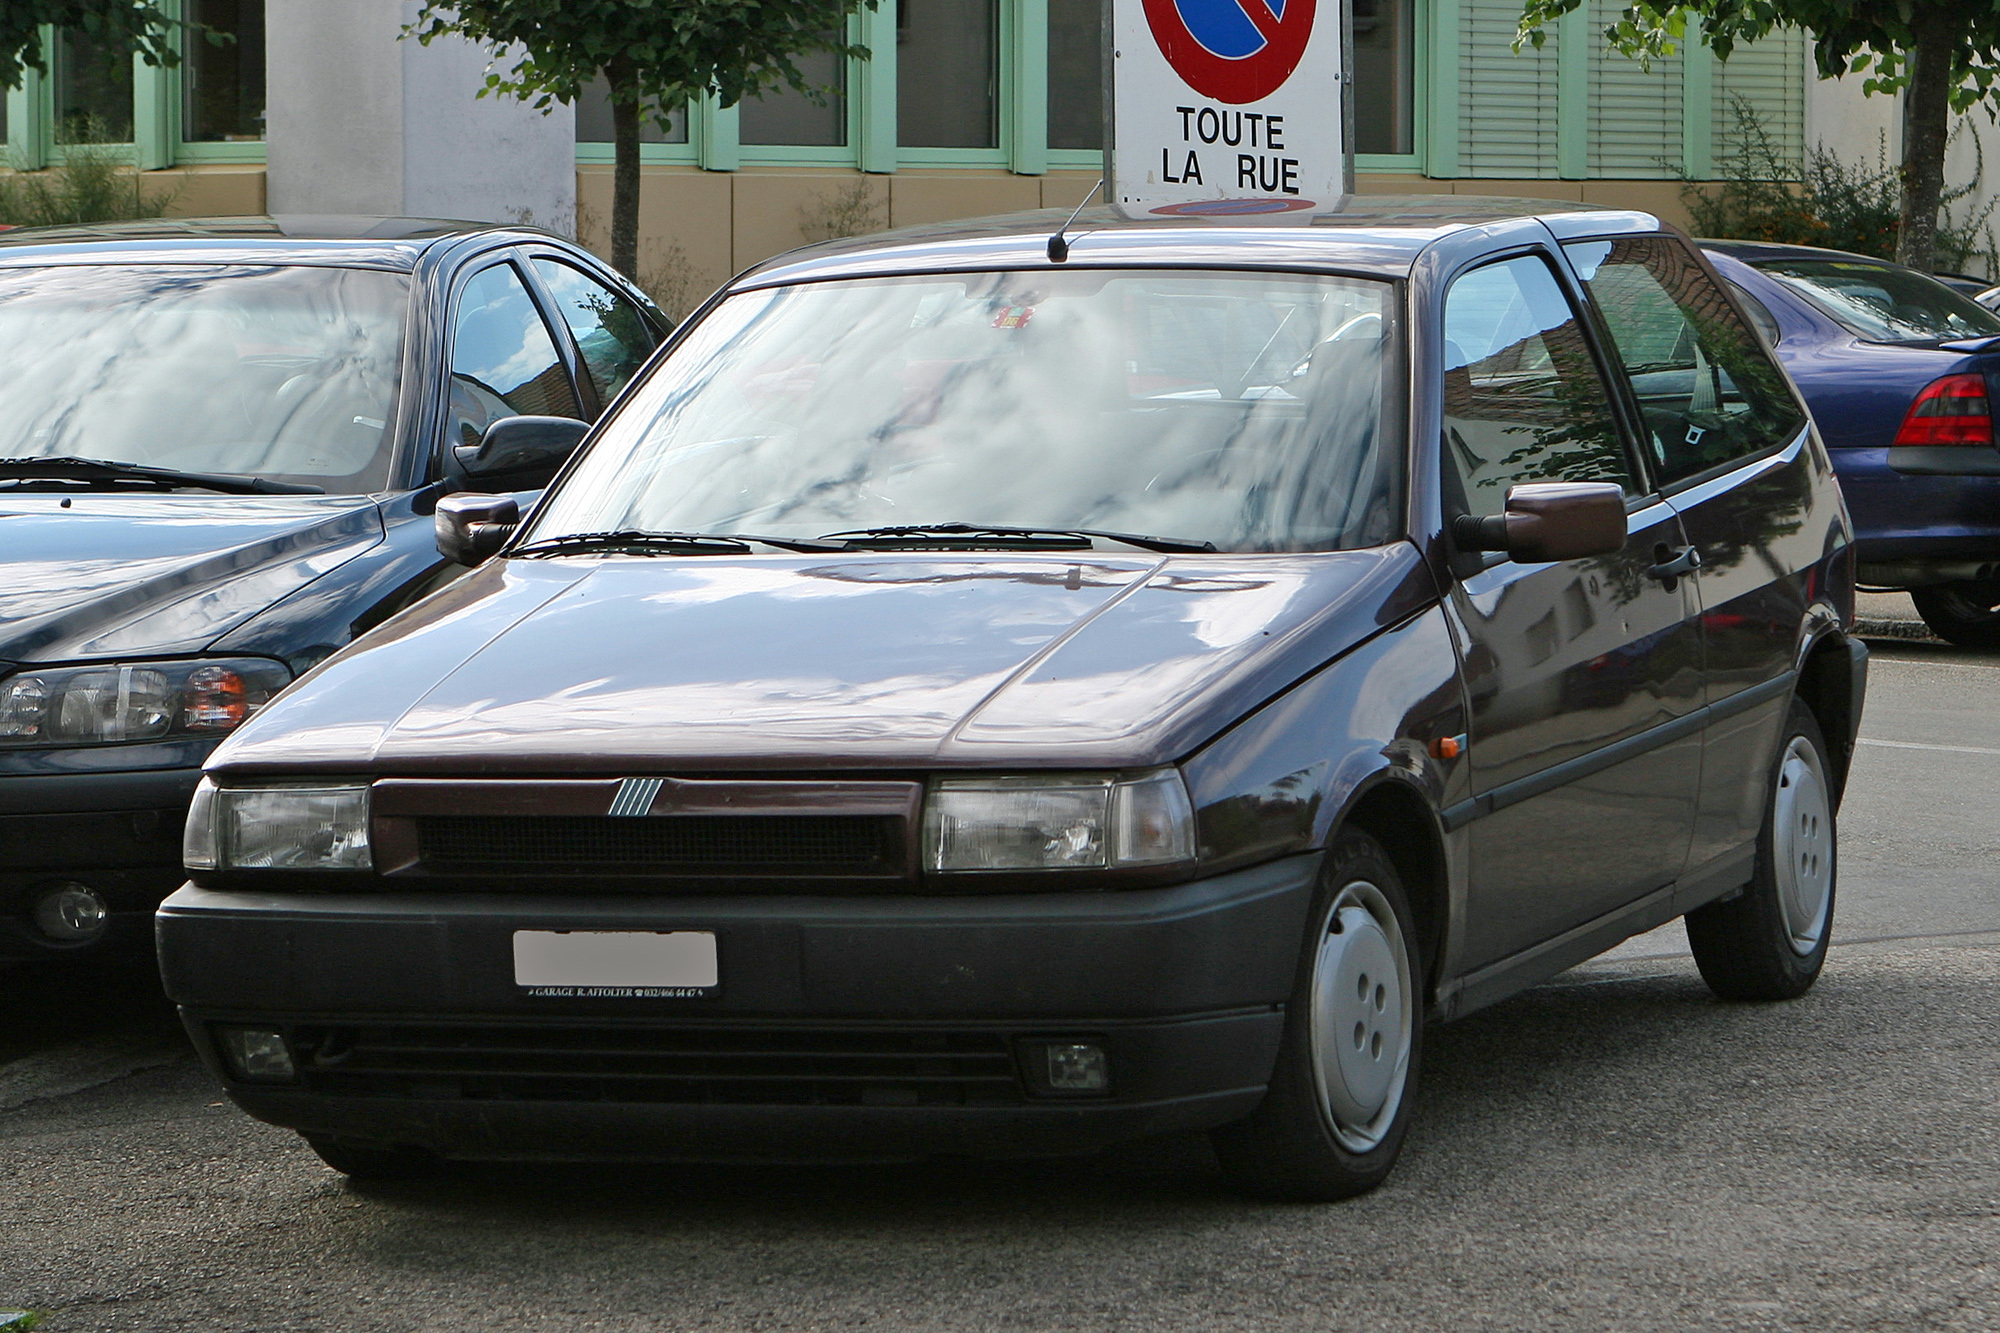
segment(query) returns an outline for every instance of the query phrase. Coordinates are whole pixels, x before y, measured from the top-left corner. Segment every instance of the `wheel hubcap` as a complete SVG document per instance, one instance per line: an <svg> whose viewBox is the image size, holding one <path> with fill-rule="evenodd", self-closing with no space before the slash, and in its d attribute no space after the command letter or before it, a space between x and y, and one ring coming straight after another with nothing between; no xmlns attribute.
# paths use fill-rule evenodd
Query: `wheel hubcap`
<svg viewBox="0 0 2000 1333"><path fill-rule="evenodd" d="M1360 880L1346 886L1337 897L1319 940L1312 985L1312 1031L1315 1072L1323 1105L1338 1140L1350 1151L1365 1152L1381 1141L1394 1120L1405 1089L1413 1031L1410 979L1400 926L1386 898L1372 885Z"/></svg>
<svg viewBox="0 0 2000 1333"><path fill-rule="evenodd" d="M1778 898L1791 946L1799 956L1809 955L1819 946L1827 927L1835 869L1835 847L1828 794L1816 749L1803 737L1794 736L1781 759L1774 811L1774 866Z"/></svg>

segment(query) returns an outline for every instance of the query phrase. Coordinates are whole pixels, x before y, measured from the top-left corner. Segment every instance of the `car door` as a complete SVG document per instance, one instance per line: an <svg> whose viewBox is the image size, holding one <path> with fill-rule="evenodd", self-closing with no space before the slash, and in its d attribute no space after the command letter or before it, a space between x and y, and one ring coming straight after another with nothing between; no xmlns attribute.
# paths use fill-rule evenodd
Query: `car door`
<svg viewBox="0 0 2000 1333"><path fill-rule="evenodd" d="M1474 968L1514 956L1670 886L1685 865L1699 772L1701 665L1692 591L1685 579L1654 573L1686 546L1679 518L1651 489L1631 455L1605 371L1553 256L1537 250L1474 268L1455 277L1445 295L1442 484L1447 516L1500 514L1511 485L1550 481L1614 481L1628 496L1628 542L1618 553L1581 560L1526 565L1489 554L1459 553L1447 602L1461 645L1470 713L1465 741L1472 783L1466 962Z"/></svg>
<svg viewBox="0 0 2000 1333"><path fill-rule="evenodd" d="M1819 591L1808 585L1826 556L1827 517L1829 464L1810 436L1808 418L1778 366L1691 248L1677 236L1657 234L1569 242L1564 249L1598 310L1636 394L1647 437L1643 448L1702 560L1697 580L1708 680L1708 715L1700 803L1687 879L1690 901L1747 880L1764 803L1769 764L1789 703L1807 607Z"/></svg>
<svg viewBox="0 0 2000 1333"><path fill-rule="evenodd" d="M476 447L491 422L510 415L549 415L588 419L556 335L545 320L523 276L512 261L503 258L471 273L458 289L450 321L451 335L446 436L446 449Z"/></svg>
<svg viewBox="0 0 2000 1333"><path fill-rule="evenodd" d="M531 270L574 341L580 364L579 385L598 413L608 406L655 350L660 338L651 321L635 302L575 264L550 254L534 253L530 262Z"/></svg>

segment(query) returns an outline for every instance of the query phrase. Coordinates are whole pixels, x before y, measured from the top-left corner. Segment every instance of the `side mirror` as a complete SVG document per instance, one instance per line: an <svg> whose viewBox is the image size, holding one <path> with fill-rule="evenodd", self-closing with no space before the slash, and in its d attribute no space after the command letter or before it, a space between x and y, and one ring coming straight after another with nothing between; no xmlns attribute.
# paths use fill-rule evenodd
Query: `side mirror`
<svg viewBox="0 0 2000 1333"><path fill-rule="evenodd" d="M573 452L590 428L588 423L566 417L518 415L492 421L477 446L456 446L453 452L458 465L470 485L489 484L502 477L516 483L500 489L533 489L545 484Z"/></svg>
<svg viewBox="0 0 2000 1333"><path fill-rule="evenodd" d="M434 515L437 548L446 558L462 565L477 565L497 551L519 524L519 506L512 496L460 493L439 498Z"/></svg>
<svg viewBox="0 0 2000 1333"><path fill-rule="evenodd" d="M1464 551L1504 551L1513 560L1524 563L1571 560L1620 551L1627 541L1626 511L1623 490L1614 483L1521 483L1508 489L1504 514L1487 517L1461 515L1452 522L1453 541Z"/></svg>

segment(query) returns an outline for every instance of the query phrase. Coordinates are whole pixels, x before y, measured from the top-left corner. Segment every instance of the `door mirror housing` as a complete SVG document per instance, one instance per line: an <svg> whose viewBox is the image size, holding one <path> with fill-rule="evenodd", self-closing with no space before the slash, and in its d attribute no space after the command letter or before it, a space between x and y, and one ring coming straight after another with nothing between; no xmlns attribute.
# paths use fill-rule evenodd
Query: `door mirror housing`
<svg viewBox="0 0 2000 1333"><path fill-rule="evenodd" d="M450 561L469 566L477 565L493 554L513 534L520 521L519 505L512 496L471 493L459 493L439 499L434 515L437 548Z"/></svg>
<svg viewBox="0 0 2000 1333"><path fill-rule="evenodd" d="M1562 561L1612 553L1623 549L1627 539L1626 509L1623 488L1610 482L1518 483L1507 492L1504 513L1488 517L1461 515L1452 522L1452 537L1463 551L1504 551L1510 559L1523 563Z"/></svg>
<svg viewBox="0 0 2000 1333"><path fill-rule="evenodd" d="M535 489L545 485L575 450L590 428L588 423L565 416L516 415L494 420L486 429L478 446L458 446L452 451L459 469L469 485L511 490Z"/></svg>

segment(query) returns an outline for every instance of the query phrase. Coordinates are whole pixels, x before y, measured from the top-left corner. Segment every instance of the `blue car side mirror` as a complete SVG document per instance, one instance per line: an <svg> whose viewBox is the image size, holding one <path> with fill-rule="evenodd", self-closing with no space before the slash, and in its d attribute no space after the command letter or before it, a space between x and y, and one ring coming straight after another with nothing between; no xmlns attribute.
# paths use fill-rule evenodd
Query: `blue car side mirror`
<svg viewBox="0 0 2000 1333"><path fill-rule="evenodd" d="M568 417L521 415L501 418L489 424L478 446L457 446L453 452L468 484L488 484L503 478L521 483L496 489L531 489L545 484L569 457L590 429L589 423Z"/></svg>

